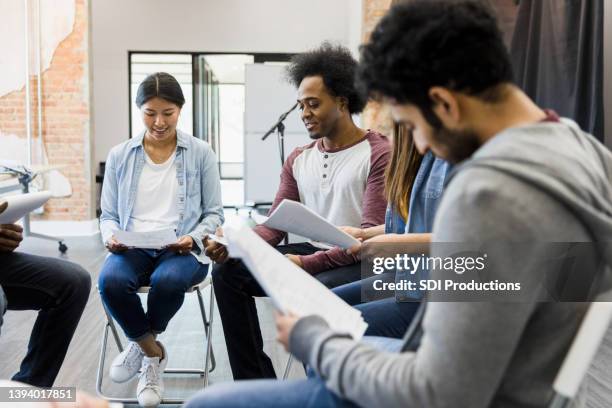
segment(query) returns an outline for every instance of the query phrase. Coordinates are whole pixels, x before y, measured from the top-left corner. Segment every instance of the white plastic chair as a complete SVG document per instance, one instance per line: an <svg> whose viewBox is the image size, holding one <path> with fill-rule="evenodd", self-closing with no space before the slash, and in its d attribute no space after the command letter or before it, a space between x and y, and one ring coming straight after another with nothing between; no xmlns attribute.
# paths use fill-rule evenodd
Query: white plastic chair
<svg viewBox="0 0 612 408"><path fill-rule="evenodd" d="M548 408L567 408L575 398L593 360L612 321L612 290L599 296L597 301L591 304L582 322L578 332L554 382L553 387L555 393Z"/></svg>

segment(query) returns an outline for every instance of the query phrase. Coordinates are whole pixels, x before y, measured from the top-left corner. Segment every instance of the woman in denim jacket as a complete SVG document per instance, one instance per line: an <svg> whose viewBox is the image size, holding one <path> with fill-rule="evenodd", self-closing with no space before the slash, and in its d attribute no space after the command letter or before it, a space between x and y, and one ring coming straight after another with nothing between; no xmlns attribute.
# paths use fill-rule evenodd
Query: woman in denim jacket
<svg viewBox="0 0 612 408"><path fill-rule="evenodd" d="M396 124L394 135L392 156L385 173L385 187L388 203L384 225L363 229L343 227L346 232L363 241L365 245L352 248L352 252L362 251L361 256L363 260L377 256L393 256L403 249L420 253L426 252L430 242L435 214L441 198L445 181L451 170L451 164L436 157L429 151L424 157L418 153L413 143L410 132ZM350 283L333 289L336 294L361 311L364 319L369 324L365 335L401 338L410 324L418 308L421 295L420 291L396 291L394 296L383 299L369 301L385 293L374 290L372 285L376 279L385 282L415 279L409 272L400 270L369 277L360 281ZM421 275L427 271L417 271Z"/></svg>
<svg viewBox="0 0 612 408"><path fill-rule="evenodd" d="M174 77L166 73L156 73L147 77L138 88L136 103L141 111L145 130L136 137L113 148L107 159L102 193L100 227L103 241L110 252L101 270L98 287L105 307L121 327L130 341L125 350L114 359L110 369L110 377L116 382L127 382L142 368L137 389L137 399L142 406L157 406L162 398L163 386L160 375L167 363L168 356L163 346L156 338L166 327L183 302L185 291L205 278L208 268L204 262L202 239L223 223L223 215L217 159L208 144L176 129L180 112L185 100L179 84ZM177 242L163 249L127 248L115 239L113 232L118 230L145 232L171 228L176 231ZM151 286L145 312L136 291L140 286Z"/></svg>

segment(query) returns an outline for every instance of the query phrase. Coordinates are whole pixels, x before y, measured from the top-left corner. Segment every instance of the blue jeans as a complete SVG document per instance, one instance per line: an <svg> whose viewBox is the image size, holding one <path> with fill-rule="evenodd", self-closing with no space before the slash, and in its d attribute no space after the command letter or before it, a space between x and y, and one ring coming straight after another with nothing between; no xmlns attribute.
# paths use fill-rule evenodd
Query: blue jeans
<svg viewBox="0 0 612 408"><path fill-rule="evenodd" d="M354 408L358 406L353 402L343 399L330 391L320 377L317 376L302 380L246 380L229 383L215 384L197 394L185 404L184 408L214 408L218 407L247 408L263 407L268 408L294 407L313 408ZM374 337L368 337L363 340L377 349L392 352L398 352L402 344L400 340Z"/></svg>
<svg viewBox="0 0 612 408"><path fill-rule="evenodd" d="M151 333L158 334L165 331L168 323L182 305L186 290L204 279L208 270L208 265L202 264L191 254L183 255L167 250L130 249L122 253L110 254L103 265L98 284L100 293L105 306L111 315L116 320L130 340L135 341L141 340ZM151 286L147 299L147 311L145 312L136 291L140 286Z"/></svg>
<svg viewBox="0 0 612 408"><path fill-rule="evenodd" d="M366 285L370 286L372 281L378 279L389 282L393 281L393 274L384 274L375 276L359 281L350 283L337 287L332 290L338 296L357 309L361 311L363 319L368 323L368 327L365 333L366 336L378 336L394 338L402 338L407 330L418 309L420 302L397 302L394 297L363 303L362 296L362 285Z"/></svg>

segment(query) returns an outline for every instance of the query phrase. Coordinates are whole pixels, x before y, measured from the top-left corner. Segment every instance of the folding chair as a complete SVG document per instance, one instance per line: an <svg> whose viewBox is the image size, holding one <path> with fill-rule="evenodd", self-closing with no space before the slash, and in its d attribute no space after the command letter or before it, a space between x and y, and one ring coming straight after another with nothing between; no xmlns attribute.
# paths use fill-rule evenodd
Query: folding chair
<svg viewBox="0 0 612 408"><path fill-rule="evenodd" d="M584 318L579 330L556 378L553 387L555 393L549 404L549 408L564 408L568 407L577 394L580 387L609 327L612 320L612 290L599 296L596 301L591 304L587 313Z"/></svg>
<svg viewBox="0 0 612 408"><path fill-rule="evenodd" d="M206 279L200 283L188 289L186 293L196 293L206 336L206 350L205 355L204 368L166 368L163 373L184 374L197 374L204 378L204 387L208 387L209 373L216 368L216 363L212 347L212 329L214 309L214 291L212 283L211 273L213 264L211 262ZM139 403L135 397L118 397L106 395L102 390L102 384L104 372L104 366L109 330L112 334L119 351L123 352L123 346L113 319L103 303L104 312L106 313L107 322L104 327L97 373L96 388L97 394L108 401L135 404ZM210 316L207 320L203 299L202 290L210 286L210 301L209 308ZM168 398L163 398L160 404L183 404L186 399ZM148 293L151 287L145 286L138 289L137 293Z"/></svg>

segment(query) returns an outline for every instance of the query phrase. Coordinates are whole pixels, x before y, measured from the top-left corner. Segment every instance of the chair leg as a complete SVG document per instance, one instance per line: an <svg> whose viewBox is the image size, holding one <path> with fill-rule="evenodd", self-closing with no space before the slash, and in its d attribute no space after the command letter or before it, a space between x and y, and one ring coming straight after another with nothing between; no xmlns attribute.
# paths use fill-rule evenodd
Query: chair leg
<svg viewBox="0 0 612 408"><path fill-rule="evenodd" d="M109 329L114 331L113 332L119 347L121 344L119 338L113 324L113 320L105 309L108 320L104 326L100 352L96 382L96 391L99 397L103 398L107 401L112 402L137 404L137 398L119 397L114 397L104 394L102 387L104 372L104 366L106 355L106 351L108 344L108 337ZM176 403L182 403L181 401Z"/></svg>
<svg viewBox="0 0 612 408"><path fill-rule="evenodd" d="M216 365L214 354L212 348L212 343L211 339L212 333L212 317L214 313L214 291L211 284L210 319L207 319L202 295L200 289L196 289L205 331L207 338L205 364L204 370L200 369L174 369L168 368L163 372L168 373L191 374L198 374L204 377L204 387L208 386L208 379L209 373L213 371ZM137 404L137 398L119 397L112 397L103 393L102 386L104 371L104 364L106 356L106 350L108 346L108 336L110 330L120 352L123 352L123 346L118 332L111 315L103 304L103 309L107 319L105 326L104 324L96 382L96 391L99 396L110 402L119 402L124 403ZM170 398L163 398L160 404L170 404L179 405L184 403L184 399ZM209 371L209 366L212 360L212 366Z"/></svg>
<svg viewBox="0 0 612 408"><path fill-rule="evenodd" d="M110 328L117 346L120 353L123 351L123 346L119 335L115 325L112 317L108 311L104 303L102 303L103 309L105 313L107 320L107 331L109 327Z"/></svg>
<svg viewBox="0 0 612 408"><path fill-rule="evenodd" d="M212 348L212 318L214 311L215 302L214 295L214 289L211 284L211 297L209 303L210 318L209 319L209 330L207 335L210 340L208 348L210 350L211 362L210 373L216 368L216 362L214 352Z"/></svg>
<svg viewBox="0 0 612 408"><path fill-rule="evenodd" d="M212 324L212 316L214 309L214 304L212 301L210 304L210 318L207 317L204 305L203 297L200 290L197 288L197 293L200 310L204 326L204 330L207 337L207 350L208 348L208 343L209 343L208 339L210 338L209 333L210 327ZM211 347L210 353L212 366L210 367L210 372L214 371L216 364L214 353Z"/></svg>
<svg viewBox="0 0 612 408"><path fill-rule="evenodd" d="M102 390L102 385L104 365L106 355L107 339L108 339L109 323L107 322L104 326L100 352L96 382L96 391L99 396L104 397Z"/></svg>
<svg viewBox="0 0 612 408"><path fill-rule="evenodd" d="M214 310L214 290L211 284L211 297L209 311L211 312L207 322L203 300L200 289L197 290L197 294L201 312L207 339L206 344L204 375L204 387L208 387L209 373L213 371L216 365L214 354L212 347L212 329ZM209 366L212 361L212 366L209 370Z"/></svg>
<svg viewBox="0 0 612 408"><path fill-rule="evenodd" d="M293 359L293 355L290 354L285 368L283 376L283 380L285 380L288 378L292 364Z"/></svg>

